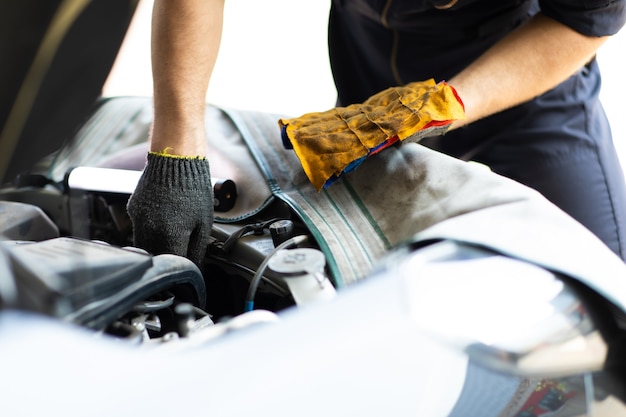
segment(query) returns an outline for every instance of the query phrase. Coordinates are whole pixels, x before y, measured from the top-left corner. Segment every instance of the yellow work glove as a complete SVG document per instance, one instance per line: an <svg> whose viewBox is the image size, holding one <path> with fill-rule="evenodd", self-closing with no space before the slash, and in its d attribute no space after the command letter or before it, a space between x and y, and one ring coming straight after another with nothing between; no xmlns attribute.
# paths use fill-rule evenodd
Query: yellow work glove
<svg viewBox="0 0 626 417"><path fill-rule="evenodd" d="M294 149L308 178L318 191L331 184L345 173L353 170L368 157L399 141L407 139L418 141L425 137L444 134L453 121L465 118L464 108L462 102L453 87L444 82L437 83L431 79L384 90L372 96L364 102L343 107L337 107L324 112L308 113L297 118L279 120L284 146Z"/></svg>

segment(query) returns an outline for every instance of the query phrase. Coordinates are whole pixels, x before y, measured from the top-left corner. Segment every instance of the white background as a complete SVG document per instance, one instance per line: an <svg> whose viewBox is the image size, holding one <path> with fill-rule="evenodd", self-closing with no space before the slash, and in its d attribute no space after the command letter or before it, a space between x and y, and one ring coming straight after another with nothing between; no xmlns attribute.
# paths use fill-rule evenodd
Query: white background
<svg viewBox="0 0 626 417"><path fill-rule="evenodd" d="M313 111L321 111L334 107L335 93L328 61L326 31L330 0L232 0L226 2L224 30L222 44L207 96L207 102L238 108L271 112L294 116ZM150 19L152 0L141 0L138 10L104 91L105 95L152 95L152 86L150 63ZM626 28L603 45L598 55L603 74L602 100L612 125L616 146L625 167L626 165L626 114L623 100L626 90L624 52L626 44Z"/></svg>

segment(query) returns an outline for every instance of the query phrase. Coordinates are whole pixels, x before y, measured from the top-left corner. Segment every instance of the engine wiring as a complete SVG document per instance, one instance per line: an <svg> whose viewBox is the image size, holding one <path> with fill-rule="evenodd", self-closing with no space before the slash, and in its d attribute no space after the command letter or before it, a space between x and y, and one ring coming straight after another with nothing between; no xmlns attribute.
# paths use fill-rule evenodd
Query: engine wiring
<svg viewBox="0 0 626 417"><path fill-rule="evenodd" d="M221 248L224 253L229 253L232 247L237 240L246 235L250 233L258 234L262 234L264 229L267 229L269 225L270 225L280 219L271 219L266 221L257 223L249 224L244 226L229 236L227 240L222 244Z"/></svg>

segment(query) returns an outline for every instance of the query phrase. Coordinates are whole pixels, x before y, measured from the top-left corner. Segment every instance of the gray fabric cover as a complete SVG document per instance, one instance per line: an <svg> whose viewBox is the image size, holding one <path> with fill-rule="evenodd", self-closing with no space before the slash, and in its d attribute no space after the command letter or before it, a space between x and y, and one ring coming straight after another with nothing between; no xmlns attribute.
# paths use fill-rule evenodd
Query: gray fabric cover
<svg viewBox="0 0 626 417"><path fill-rule="evenodd" d="M481 166L457 160L414 143L402 143L366 160L358 169L320 192L316 191L305 176L294 153L283 148L277 121L282 115L232 109L222 109L207 104L207 138L210 149L212 177L233 179L237 183L239 197L233 210L218 215L217 222L237 222L259 211L273 198L279 198L290 204L306 223L326 255L332 278L339 287L353 283L365 277L380 258L391 249L408 241L423 241L433 239L451 239L488 247L502 253L540 265L578 279L596 290L620 307L626 309L626 265L589 231L532 189L493 173ZM73 165L82 164L142 169L145 162L146 144L152 108L148 98L117 98L107 102L79 133L73 153L58 159L52 170L59 174L70 159Z"/></svg>
<svg viewBox="0 0 626 417"><path fill-rule="evenodd" d="M315 191L299 168L298 160L288 151L282 149L271 115L250 112L228 111L264 171L275 194L292 203L309 221L326 248L327 256L334 258L341 283L349 284L363 277L386 251L406 241L424 241L434 239L450 239L488 247L501 253L533 263L578 279L595 289L622 308L626 308L626 265L593 234L534 190L491 172L483 166L457 160L414 143L403 143L366 160L356 171L319 193Z"/></svg>

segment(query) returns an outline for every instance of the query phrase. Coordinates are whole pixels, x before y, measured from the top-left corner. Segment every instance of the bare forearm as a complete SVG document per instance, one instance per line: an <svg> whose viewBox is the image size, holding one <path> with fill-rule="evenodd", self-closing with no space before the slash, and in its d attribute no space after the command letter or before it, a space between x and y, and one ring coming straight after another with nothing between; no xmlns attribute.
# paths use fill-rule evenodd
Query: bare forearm
<svg viewBox="0 0 626 417"><path fill-rule="evenodd" d="M467 119L456 123L453 127L459 127L532 99L554 87L572 75L591 59L606 39L585 36L560 23L541 15L537 15L524 26L515 31L495 45L467 68L449 81L457 90L465 105Z"/></svg>
<svg viewBox="0 0 626 417"><path fill-rule="evenodd" d="M150 150L158 152L170 147L170 153L180 155L206 155L204 121L206 94L209 81L218 53L222 29L224 0L155 0L152 20L152 62L155 118L150 143Z"/></svg>

